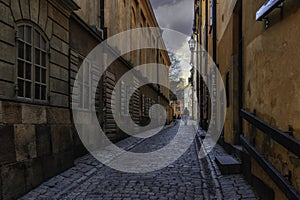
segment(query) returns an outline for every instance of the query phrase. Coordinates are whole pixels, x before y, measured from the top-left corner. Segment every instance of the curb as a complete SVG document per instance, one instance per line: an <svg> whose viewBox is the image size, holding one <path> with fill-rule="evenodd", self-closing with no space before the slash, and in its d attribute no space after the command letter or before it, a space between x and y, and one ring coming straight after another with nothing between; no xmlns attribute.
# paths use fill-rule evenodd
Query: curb
<svg viewBox="0 0 300 200"><path fill-rule="evenodd" d="M194 126L194 129L196 133L195 141L196 144L199 164L201 169L204 169L204 167L201 160L205 159L206 164L207 163L210 173L210 177L212 181L214 188L214 194L210 194L207 198L206 196L205 199L223 199L222 190L219 180L217 177L216 169L213 166L213 162L209 154L206 154L205 158L201 158L200 160L199 153L202 146L203 146L203 151L206 152L207 152L204 145L203 145L203 141L198 133L198 131L203 131ZM201 176L203 179L206 184L205 178L206 178L203 170L201 170Z"/></svg>

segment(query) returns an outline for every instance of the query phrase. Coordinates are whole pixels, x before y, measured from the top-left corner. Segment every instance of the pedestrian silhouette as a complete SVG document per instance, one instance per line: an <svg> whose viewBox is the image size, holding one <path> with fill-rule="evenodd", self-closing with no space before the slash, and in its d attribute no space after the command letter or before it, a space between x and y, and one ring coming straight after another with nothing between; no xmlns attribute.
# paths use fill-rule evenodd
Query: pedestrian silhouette
<svg viewBox="0 0 300 200"><path fill-rule="evenodd" d="M189 118L189 109L188 111L187 107L185 107L183 115L185 115L183 117L185 125L187 125Z"/></svg>

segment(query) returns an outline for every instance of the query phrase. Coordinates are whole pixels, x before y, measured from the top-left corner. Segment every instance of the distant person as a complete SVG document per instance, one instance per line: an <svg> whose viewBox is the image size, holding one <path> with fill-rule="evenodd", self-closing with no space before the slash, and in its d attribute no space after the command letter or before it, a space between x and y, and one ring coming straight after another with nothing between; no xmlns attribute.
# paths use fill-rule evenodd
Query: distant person
<svg viewBox="0 0 300 200"><path fill-rule="evenodd" d="M184 116L183 117L185 125L187 125L189 118L189 111L186 106L183 113Z"/></svg>
<svg viewBox="0 0 300 200"><path fill-rule="evenodd" d="M179 119L180 121L181 117L179 113L177 119Z"/></svg>

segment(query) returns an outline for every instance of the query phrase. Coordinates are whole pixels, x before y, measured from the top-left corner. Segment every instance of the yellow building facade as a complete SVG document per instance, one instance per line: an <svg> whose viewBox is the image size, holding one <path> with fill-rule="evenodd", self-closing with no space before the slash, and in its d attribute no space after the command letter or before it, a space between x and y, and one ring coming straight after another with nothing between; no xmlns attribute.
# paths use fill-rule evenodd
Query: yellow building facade
<svg viewBox="0 0 300 200"><path fill-rule="evenodd" d="M131 41L125 41L120 44L125 46L136 45L140 42L147 42L148 44L159 48L159 50L155 49L139 49L127 55L121 55L127 60L131 62L135 66L150 63L157 63L165 65L168 69L171 64L162 36L162 32L161 32L149 0L132 0L128 1L110 0L93 0L89 1L81 0L74 1L82 8L77 13L89 24L96 27L103 35L104 38L112 36L131 29L151 27L155 27L157 28L140 36L141 38L132 37ZM148 71L146 68L145 74L155 80L159 79L168 84L168 74L163 74L159 75L156 68ZM169 98L169 89L161 87L160 90L164 97Z"/></svg>
<svg viewBox="0 0 300 200"><path fill-rule="evenodd" d="M254 185L260 187L262 196L269 191L271 195L266 198L283 199L292 199L298 197L300 188L300 161L299 156L300 124L298 119L300 106L299 54L300 50L299 42L300 34L300 27L297 22L300 18L300 1L265 1L235 0L221 1L206 0L204 1L195 1L195 18L194 35L200 44L205 48L216 63L222 76L226 90L227 100L227 113L224 128L224 141L227 146L239 145L243 147L243 171ZM207 92L199 86L202 109L205 110ZM256 13L263 7L266 14L261 20L256 20ZM265 8L273 3L277 5L271 8ZM204 117L208 116L203 112Z"/></svg>

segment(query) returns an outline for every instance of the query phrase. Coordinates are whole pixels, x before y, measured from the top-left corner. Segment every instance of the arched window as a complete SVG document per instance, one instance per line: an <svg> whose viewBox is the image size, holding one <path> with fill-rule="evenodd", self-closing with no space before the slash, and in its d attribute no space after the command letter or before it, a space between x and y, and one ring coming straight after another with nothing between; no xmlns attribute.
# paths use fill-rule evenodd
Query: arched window
<svg viewBox="0 0 300 200"><path fill-rule="evenodd" d="M17 58L17 94L18 98L24 99L32 101L47 101L47 44L46 40L38 30L34 26L30 25L22 25L24 24L18 26L17 49L18 47Z"/></svg>

